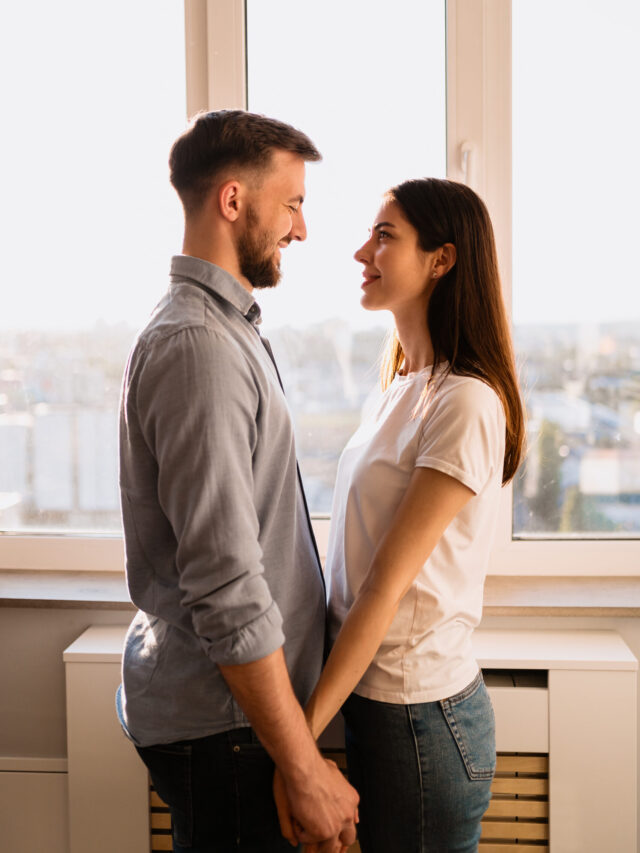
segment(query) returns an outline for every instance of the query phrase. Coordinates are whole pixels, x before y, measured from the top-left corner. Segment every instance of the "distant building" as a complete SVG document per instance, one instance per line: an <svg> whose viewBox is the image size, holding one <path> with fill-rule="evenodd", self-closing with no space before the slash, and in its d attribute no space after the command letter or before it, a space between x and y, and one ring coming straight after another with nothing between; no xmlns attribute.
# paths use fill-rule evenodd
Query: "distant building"
<svg viewBox="0 0 640 853"><path fill-rule="evenodd" d="M580 462L580 473L579 477L580 491L586 495L619 497L632 496L640 498L640 452L628 449L588 448L582 455Z"/></svg>

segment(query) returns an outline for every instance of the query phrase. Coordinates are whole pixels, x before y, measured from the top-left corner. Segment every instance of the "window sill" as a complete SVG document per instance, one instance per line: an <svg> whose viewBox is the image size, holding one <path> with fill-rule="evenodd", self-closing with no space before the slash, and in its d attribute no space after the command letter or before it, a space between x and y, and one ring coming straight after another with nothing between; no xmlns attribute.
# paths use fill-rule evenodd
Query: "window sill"
<svg viewBox="0 0 640 853"><path fill-rule="evenodd" d="M129 597L124 574L120 572L108 572L12 570L0 571L0 607L80 609L136 610Z"/></svg>
<svg viewBox="0 0 640 853"><path fill-rule="evenodd" d="M621 616L625 617L640 616L640 577L563 577L541 576L494 576L486 578L483 612L485 616Z"/></svg>
<svg viewBox="0 0 640 853"><path fill-rule="evenodd" d="M627 617L640 616L640 577L597 577L489 576L485 586L484 616L618 616ZM98 572L26 571L9 570L0 572L0 607L63 608L79 609L84 608L112 610L136 610L129 598L124 575L119 572Z"/></svg>

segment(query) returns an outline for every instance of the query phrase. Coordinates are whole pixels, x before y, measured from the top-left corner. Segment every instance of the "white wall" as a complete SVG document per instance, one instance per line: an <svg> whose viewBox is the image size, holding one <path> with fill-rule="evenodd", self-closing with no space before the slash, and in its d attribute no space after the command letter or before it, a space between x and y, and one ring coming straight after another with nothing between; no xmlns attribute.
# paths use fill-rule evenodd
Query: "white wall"
<svg viewBox="0 0 640 853"><path fill-rule="evenodd" d="M16 756L58 758L66 758L65 674L62 656L64 649L92 624L129 624L134 611L118 611L91 609L18 608L0 607L0 648L2 652L0 663L0 756Z"/></svg>

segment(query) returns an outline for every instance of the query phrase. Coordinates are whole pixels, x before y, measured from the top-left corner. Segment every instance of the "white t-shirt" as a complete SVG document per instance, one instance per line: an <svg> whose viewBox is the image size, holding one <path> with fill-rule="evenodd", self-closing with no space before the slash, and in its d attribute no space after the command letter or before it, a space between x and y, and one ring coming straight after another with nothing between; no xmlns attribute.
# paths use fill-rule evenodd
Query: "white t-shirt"
<svg viewBox="0 0 640 853"><path fill-rule="evenodd" d="M406 376L397 375L346 446L339 463L333 505L327 564L330 637L333 642L368 571L377 546L391 521L416 467L434 468L457 479L476 493L449 525L402 601L381 647L355 690L358 695L385 702L404 704L441 700L462 691L479 672L471 644L472 629L480 622L486 566L496 522L503 469L505 418L501 402L492 388L475 378L450 374L430 400L425 414L413 414L431 371L430 367Z"/></svg>

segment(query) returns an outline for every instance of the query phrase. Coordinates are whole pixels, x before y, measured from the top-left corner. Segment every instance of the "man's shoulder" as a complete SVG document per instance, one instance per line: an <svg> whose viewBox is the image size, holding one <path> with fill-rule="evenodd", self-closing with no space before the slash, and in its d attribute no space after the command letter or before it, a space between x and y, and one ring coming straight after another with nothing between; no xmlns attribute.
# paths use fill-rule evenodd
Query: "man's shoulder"
<svg viewBox="0 0 640 853"><path fill-rule="evenodd" d="M207 328L207 321L204 303L204 295L199 289L185 285L171 286L152 312L145 325L138 334L137 342L144 346L155 344L184 330L192 328Z"/></svg>
<svg viewBox="0 0 640 853"><path fill-rule="evenodd" d="M231 385L246 389L252 394L256 391L256 361L260 361L262 347L255 345L260 337L241 316L230 319L225 310L206 294L195 287L178 285L172 287L158 305L133 344L125 376L125 385L140 387L140 381L150 388L169 383L188 384L193 381Z"/></svg>
<svg viewBox="0 0 640 853"><path fill-rule="evenodd" d="M189 347L204 347L208 349L229 345L233 340L228 319L211 298L197 287L186 284L180 284L172 286L155 308L144 327L138 333L133 349L138 355L166 347L179 348L182 343L187 343Z"/></svg>

